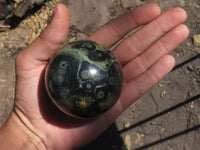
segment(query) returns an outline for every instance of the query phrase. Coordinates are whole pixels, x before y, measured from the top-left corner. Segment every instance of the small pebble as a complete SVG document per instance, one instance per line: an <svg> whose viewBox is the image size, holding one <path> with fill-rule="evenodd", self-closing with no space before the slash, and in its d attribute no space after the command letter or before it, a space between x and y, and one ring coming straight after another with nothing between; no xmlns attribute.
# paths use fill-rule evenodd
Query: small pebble
<svg viewBox="0 0 200 150"><path fill-rule="evenodd" d="M160 96L161 96L162 100L165 96L166 94L166 91L163 91Z"/></svg>
<svg viewBox="0 0 200 150"><path fill-rule="evenodd" d="M128 134L127 134L124 140L124 144L125 144L127 150L131 150L132 145L131 140L131 136Z"/></svg>
<svg viewBox="0 0 200 150"><path fill-rule="evenodd" d="M195 35L193 36L194 44L196 47L200 47L200 35Z"/></svg>
<svg viewBox="0 0 200 150"><path fill-rule="evenodd" d="M131 123L128 122L124 123L124 127L127 128L131 127L130 126L130 124Z"/></svg>

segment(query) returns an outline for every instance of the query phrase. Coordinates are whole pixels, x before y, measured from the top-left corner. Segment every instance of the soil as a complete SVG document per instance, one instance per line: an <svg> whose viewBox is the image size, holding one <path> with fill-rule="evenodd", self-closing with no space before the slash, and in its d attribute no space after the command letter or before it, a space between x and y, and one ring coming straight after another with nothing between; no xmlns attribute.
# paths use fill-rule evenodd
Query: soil
<svg viewBox="0 0 200 150"><path fill-rule="evenodd" d="M172 54L176 60L176 66L169 74L146 94L128 108L101 136L89 145L82 149L87 150L126 150L130 149L137 150L199 150L200 148L200 58L200 1L198 0L118 0L62 0L62 1L69 9L71 20L70 30L68 38L66 42L84 39L96 29L108 21L133 8L149 3L154 3L159 5L163 12L175 7L182 7L188 12L188 18L185 24L190 28L190 35L188 39L176 49ZM20 5L13 5L16 11L12 12L5 19L0 21L0 93L1 97L0 102L0 127L5 122L13 108L14 100L15 74L15 58L18 53L29 45L39 34L46 26L51 18L53 9L57 3L61 2L61 0L50 0L52 1L35 1L37 4L27 3L25 8ZM20 0L15 0L15 4L22 4ZM19 6L25 10L20 11ZM20 17L15 14L20 14Z"/></svg>

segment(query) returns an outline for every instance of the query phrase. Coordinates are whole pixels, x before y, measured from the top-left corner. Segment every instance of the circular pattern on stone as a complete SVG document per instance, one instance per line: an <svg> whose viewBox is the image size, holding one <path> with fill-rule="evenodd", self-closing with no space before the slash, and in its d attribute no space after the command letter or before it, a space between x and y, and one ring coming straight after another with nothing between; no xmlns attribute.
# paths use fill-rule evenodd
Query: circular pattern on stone
<svg viewBox="0 0 200 150"><path fill-rule="evenodd" d="M115 57L109 49L98 43L91 41L76 41L78 42L71 43L66 47L61 48L50 61L46 70L45 78L45 82L47 91L53 102L58 108L67 114L79 118L87 118L94 117L105 112L111 108L115 104L118 99L120 95L123 79L119 64Z"/></svg>

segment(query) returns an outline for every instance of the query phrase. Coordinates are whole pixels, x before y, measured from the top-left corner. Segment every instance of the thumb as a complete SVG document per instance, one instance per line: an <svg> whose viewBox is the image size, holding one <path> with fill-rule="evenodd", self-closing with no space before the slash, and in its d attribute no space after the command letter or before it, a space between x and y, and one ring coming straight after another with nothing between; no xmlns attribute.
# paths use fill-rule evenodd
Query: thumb
<svg viewBox="0 0 200 150"><path fill-rule="evenodd" d="M43 32L32 42L30 46L21 52L18 56L16 62L17 63L21 65L27 65L25 64L29 65L23 69L31 69L27 67L40 65L42 62L47 61L49 60L62 45L65 41L67 37L69 25L69 13L66 7L62 4L58 4L55 9L53 19Z"/></svg>

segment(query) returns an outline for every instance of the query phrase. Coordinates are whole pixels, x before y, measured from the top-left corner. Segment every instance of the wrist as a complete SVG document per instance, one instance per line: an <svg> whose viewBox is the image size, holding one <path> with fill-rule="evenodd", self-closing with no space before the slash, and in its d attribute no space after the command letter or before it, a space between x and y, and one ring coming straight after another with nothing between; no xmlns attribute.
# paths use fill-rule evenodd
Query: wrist
<svg viewBox="0 0 200 150"><path fill-rule="evenodd" d="M0 149L19 150L17 149L29 150L33 150L37 149L42 150L46 150L45 144L43 143L42 139L38 136L25 125L20 119L16 113L17 112L12 112L11 116L10 117L0 130Z"/></svg>

